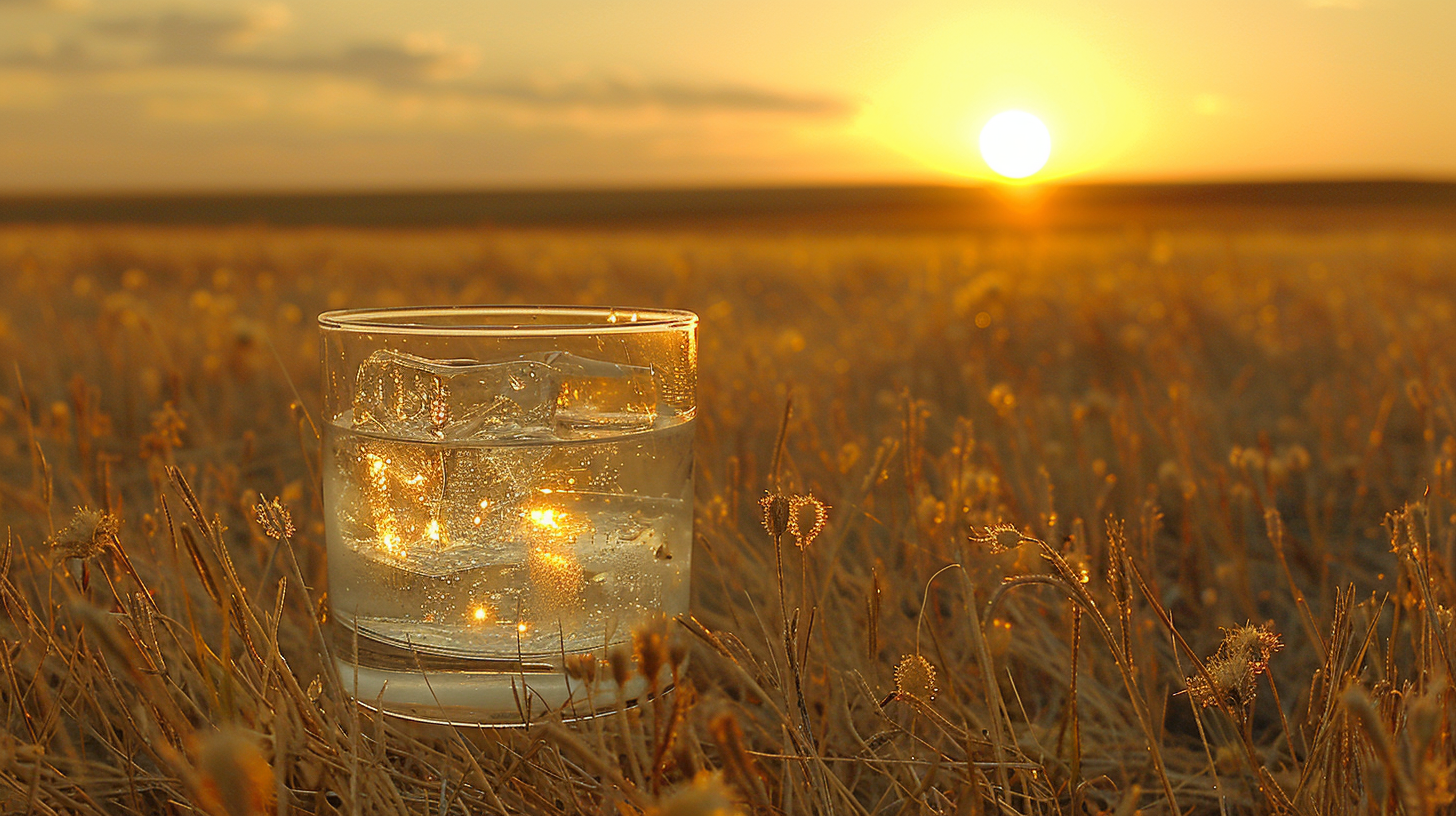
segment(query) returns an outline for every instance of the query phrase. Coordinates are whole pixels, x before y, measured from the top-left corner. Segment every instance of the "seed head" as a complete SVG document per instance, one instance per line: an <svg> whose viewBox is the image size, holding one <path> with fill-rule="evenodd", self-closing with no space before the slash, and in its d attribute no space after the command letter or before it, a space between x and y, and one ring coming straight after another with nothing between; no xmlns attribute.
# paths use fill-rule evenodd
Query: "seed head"
<svg viewBox="0 0 1456 816"><path fill-rule="evenodd" d="M273 771L257 744L256 735L238 728L229 727L209 735L202 743L198 765L205 795L214 799L215 808L232 816L250 816L272 812L275 781Z"/></svg>
<svg viewBox="0 0 1456 816"><path fill-rule="evenodd" d="M86 560L95 557L108 545L116 546L120 521L116 516L83 506L76 510L67 526L50 539L51 549L58 559L74 558Z"/></svg>
<svg viewBox="0 0 1456 816"><path fill-rule="evenodd" d="M661 626L648 624L633 632L634 652L641 672L650 684L656 685L661 668L668 662L666 643L666 635Z"/></svg>
<svg viewBox="0 0 1456 816"><path fill-rule="evenodd" d="M1241 706L1251 700L1255 694L1257 674L1248 660L1235 657L1215 657L1205 665L1208 677L1207 682L1201 673L1186 678L1188 694L1202 707L1215 707L1220 701Z"/></svg>
<svg viewBox="0 0 1456 816"><path fill-rule="evenodd" d="M905 655L895 669L896 695L901 700L927 702L932 701L939 690L935 684L935 669L921 654Z"/></svg>
<svg viewBox="0 0 1456 816"><path fill-rule="evenodd" d="M1252 668L1257 673L1267 671L1270 660L1273 654L1281 650L1283 646L1279 634L1266 625L1256 626L1247 624L1225 633L1224 648L1231 654L1242 654L1247 655Z"/></svg>
<svg viewBox="0 0 1456 816"><path fill-rule="evenodd" d="M777 541L782 537L789 527L791 515L791 505L788 497L777 493L770 493L758 500L763 512L762 522L766 531Z"/></svg>
<svg viewBox="0 0 1456 816"><path fill-rule="evenodd" d="M589 686L593 685L596 679L599 662L593 653L589 653L568 655L565 659L565 670L570 677L580 681Z"/></svg>
<svg viewBox="0 0 1456 816"><path fill-rule="evenodd" d="M618 647L609 652L607 658L613 679L617 684L619 688L625 689L627 683L630 679L632 671L632 657L624 647Z"/></svg>
<svg viewBox="0 0 1456 816"><path fill-rule="evenodd" d="M787 525L788 532L793 536L798 547L802 550L807 550L812 542L822 531L827 521L827 506L811 494L807 496L795 495L789 501L789 511ZM807 509L812 515L813 519L808 530L803 530L801 526L801 517Z"/></svg>
<svg viewBox="0 0 1456 816"><path fill-rule="evenodd" d="M1271 656L1282 648L1280 636L1269 627L1248 624L1226 631L1225 637L1214 656L1205 665L1207 680L1201 673L1186 678L1187 692L1199 705L1207 707L1218 705L1220 701L1241 706L1252 702L1257 690L1257 675L1268 671Z"/></svg>
<svg viewBox="0 0 1456 816"><path fill-rule="evenodd" d="M691 782L681 786L647 811L650 816L737 816L742 813L734 800L731 789L723 780L720 772L700 771Z"/></svg>
<svg viewBox="0 0 1456 816"><path fill-rule="evenodd" d="M161 673L165 666L156 630L157 613L151 599L143 592L136 592L129 596L123 596L121 600L128 615L121 617L121 624L128 633L147 665L145 670L151 673Z"/></svg>
<svg viewBox="0 0 1456 816"><path fill-rule="evenodd" d="M289 511L277 497L270 501L260 501L254 508L256 519L263 529L266 535L277 540L289 539L296 533Z"/></svg>
<svg viewBox="0 0 1456 816"><path fill-rule="evenodd" d="M972 529L970 537L971 541L984 547L992 554L997 554L1006 552L1018 546L1022 540L1020 532L1014 525L1007 522L999 522L979 531Z"/></svg>

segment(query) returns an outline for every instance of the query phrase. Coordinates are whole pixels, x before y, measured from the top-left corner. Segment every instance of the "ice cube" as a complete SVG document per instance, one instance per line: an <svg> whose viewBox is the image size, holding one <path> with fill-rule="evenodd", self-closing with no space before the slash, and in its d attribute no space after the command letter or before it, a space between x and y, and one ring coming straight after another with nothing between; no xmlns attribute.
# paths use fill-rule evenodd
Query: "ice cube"
<svg viewBox="0 0 1456 816"><path fill-rule="evenodd" d="M433 360L385 348L370 355L358 369L353 409L353 427L399 438L439 441L462 441L518 437L549 433L557 390L555 371L544 362L525 359L488 363L465 360Z"/></svg>
<svg viewBox="0 0 1456 816"><path fill-rule="evenodd" d="M515 532L525 514L525 502L534 495L538 472L547 452L542 446L509 446L489 449L463 449L454 453L444 489L443 513L450 546L456 553L456 559L469 559L474 563L520 560L524 553Z"/></svg>
<svg viewBox="0 0 1456 816"><path fill-rule="evenodd" d="M590 359L561 351L544 353L537 358L554 369L557 382L554 417L556 428L568 435L598 431L651 429L658 415L658 393L651 368Z"/></svg>
<svg viewBox="0 0 1456 816"><path fill-rule="evenodd" d="M410 574L441 577L476 568L519 562L525 557L525 546L517 531L525 512L524 505L545 455L544 446L514 445L485 448L446 448L412 441L356 437L356 441L339 451L344 480L358 492L344 497L341 524L349 547L364 557Z"/></svg>
<svg viewBox="0 0 1456 816"><path fill-rule="evenodd" d="M393 562L421 549L418 542L428 541L427 546L439 548L443 536L438 513L444 484L444 461L442 455L426 446L358 437L357 443L341 461L341 466L351 472L345 479L358 486L359 496L349 503L357 525L351 525L351 531L358 533L355 543L361 554Z"/></svg>

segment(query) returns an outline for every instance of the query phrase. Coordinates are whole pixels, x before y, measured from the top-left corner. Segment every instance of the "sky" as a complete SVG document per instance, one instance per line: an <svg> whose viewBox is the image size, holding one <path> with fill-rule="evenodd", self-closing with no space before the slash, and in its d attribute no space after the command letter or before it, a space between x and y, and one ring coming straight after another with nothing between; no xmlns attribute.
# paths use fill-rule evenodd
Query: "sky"
<svg viewBox="0 0 1456 816"><path fill-rule="evenodd" d="M1456 1L1435 0L1019 0L1015 2L842 0L512 0L295 0L284 2L81 0L0 0L0 193L670 186L850 183L982 183L995 177L975 147L980 127L996 113L1013 108L1036 114L1052 134L1052 157L1034 181L1158 181L1389 177L1456 178Z"/></svg>

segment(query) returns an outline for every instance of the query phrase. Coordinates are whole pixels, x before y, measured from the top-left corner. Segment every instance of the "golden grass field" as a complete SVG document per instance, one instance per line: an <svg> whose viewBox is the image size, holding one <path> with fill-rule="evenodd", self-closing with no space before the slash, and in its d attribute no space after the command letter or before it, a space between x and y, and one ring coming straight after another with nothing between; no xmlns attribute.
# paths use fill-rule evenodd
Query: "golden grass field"
<svg viewBox="0 0 1456 816"><path fill-rule="evenodd" d="M651 231L0 226L0 813L523 813L662 814L1164 813L1433 814L1451 811L1456 793L1452 621L1456 535L1456 228L1331 221L1327 226L906 232ZM683 307L701 314L693 618L636 638L638 662L686 648L691 659L674 695L620 717L499 732L429 727L378 717L351 704L325 672L313 616L326 607L319 469L317 312L371 304L547 302ZM827 529L802 552L784 535L784 610L759 500L768 493L816 496L829 505Z"/></svg>

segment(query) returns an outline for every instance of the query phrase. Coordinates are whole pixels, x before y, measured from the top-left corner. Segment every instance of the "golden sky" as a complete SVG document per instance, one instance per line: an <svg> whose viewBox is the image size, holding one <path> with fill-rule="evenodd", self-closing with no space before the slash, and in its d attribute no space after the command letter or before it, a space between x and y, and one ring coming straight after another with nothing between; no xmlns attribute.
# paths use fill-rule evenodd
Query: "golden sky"
<svg viewBox="0 0 1456 816"><path fill-rule="evenodd" d="M1052 134L1052 158L1038 178L1094 180L1184 180L1456 175L1456 2L1441 0L1025 0L1019 2L696 0L296 0L289 2L78 0L0 0L0 191L203 189L322 189L976 181L993 177L974 147L980 126L999 110L1022 109L1039 115Z"/></svg>

